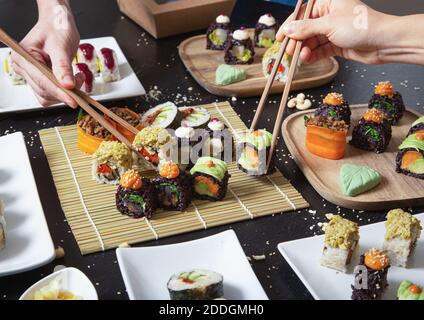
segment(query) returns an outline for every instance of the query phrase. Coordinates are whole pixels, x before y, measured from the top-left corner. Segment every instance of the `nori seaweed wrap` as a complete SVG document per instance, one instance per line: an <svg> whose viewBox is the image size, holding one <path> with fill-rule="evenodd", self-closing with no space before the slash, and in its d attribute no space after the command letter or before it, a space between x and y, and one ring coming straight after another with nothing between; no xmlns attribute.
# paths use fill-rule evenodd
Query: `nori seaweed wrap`
<svg viewBox="0 0 424 320"><path fill-rule="evenodd" d="M422 133L424 133L424 116L422 116L413 123L407 135L407 137L412 134L417 132Z"/></svg>
<svg viewBox="0 0 424 320"><path fill-rule="evenodd" d="M404 142L399 146L400 151L398 153L396 159L396 171L403 174L420 179L424 179L424 133L416 132L406 138Z"/></svg>
<svg viewBox="0 0 424 320"><path fill-rule="evenodd" d="M258 22L255 27L255 33L254 40L255 46L259 47L270 48L274 43L279 27L275 19L272 15L268 13L260 17Z"/></svg>
<svg viewBox="0 0 424 320"><path fill-rule="evenodd" d="M116 194L116 204L118 211L125 215L135 218L139 218L144 217L151 218L156 209L155 192L153 185L148 179L141 177L135 170L128 170L121 178Z"/></svg>
<svg viewBox="0 0 424 320"><path fill-rule="evenodd" d="M348 102L344 100L343 95L336 93L329 93L323 100L323 102L320 107L317 108L314 115L317 116L330 117L337 121L343 121L349 126L351 122L351 111Z"/></svg>
<svg viewBox="0 0 424 320"><path fill-rule="evenodd" d="M359 121L359 123L354 127L350 144L360 149L368 151L373 151L376 153L381 153L385 151L390 142L392 134L391 125L385 117L384 112L376 109L369 109Z"/></svg>
<svg viewBox="0 0 424 320"><path fill-rule="evenodd" d="M405 106L401 95L398 91L395 92L393 86L390 82L386 81L387 82L380 82L376 85L374 94L371 99L369 103L369 108L375 108L383 111L386 115L387 119L391 125L396 125L403 115L405 110Z"/></svg>
<svg viewBox="0 0 424 320"><path fill-rule="evenodd" d="M169 210L184 211L188 206L192 198L192 181L190 176L183 171L179 169L178 165L171 162L167 162L160 165L159 173L152 181L154 185L157 201L157 207Z"/></svg>
<svg viewBox="0 0 424 320"><path fill-rule="evenodd" d="M224 59L226 63L231 65L238 64L252 64L254 61L255 50L251 39L247 30L243 28L239 28L241 29L235 31L229 39L225 49L225 54Z"/></svg>
<svg viewBox="0 0 424 320"><path fill-rule="evenodd" d="M207 44L207 50L224 50L231 33L234 30L230 22L230 17L223 15L219 15L216 19L216 21L212 23L209 27L206 32Z"/></svg>

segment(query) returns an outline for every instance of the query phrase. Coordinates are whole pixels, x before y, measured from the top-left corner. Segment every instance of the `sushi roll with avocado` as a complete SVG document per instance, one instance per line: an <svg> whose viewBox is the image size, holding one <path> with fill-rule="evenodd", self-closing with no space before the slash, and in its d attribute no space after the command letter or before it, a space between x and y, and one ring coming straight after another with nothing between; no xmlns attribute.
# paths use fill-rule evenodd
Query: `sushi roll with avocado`
<svg viewBox="0 0 424 320"><path fill-rule="evenodd" d="M344 98L342 94L331 92L323 99L323 103L317 108L315 112L315 116L319 116L330 117L337 121L344 121L349 126L351 122L351 111L348 102Z"/></svg>
<svg viewBox="0 0 424 320"><path fill-rule="evenodd" d="M232 65L239 64L252 64L254 61L255 50L251 39L248 31L242 27L234 32L228 41L229 41L225 49L225 55L224 57L225 63Z"/></svg>
<svg viewBox="0 0 424 320"><path fill-rule="evenodd" d="M93 161L92 168L92 175L94 180L101 184L118 184L120 178L123 173L132 167L133 160L131 151L125 144L115 141L103 141L92 157Z"/></svg>
<svg viewBox="0 0 424 320"><path fill-rule="evenodd" d="M109 48L102 48L99 53L98 64L99 71L102 79L105 83L116 81L120 80L120 76L119 65L117 57L115 51Z"/></svg>
<svg viewBox="0 0 424 320"><path fill-rule="evenodd" d="M83 63L76 63L74 66L74 72L77 73L83 73L85 77L85 79L83 84L81 88L81 90L88 94L92 94L94 89L94 75L93 73L87 64Z"/></svg>
<svg viewBox="0 0 424 320"><path fill-rule="evenodd" d="M272 47L269 48L265 53L262 59L262 67L263 73L266 78L270 78L269 77L273 69L281 46L281 42L275 41ZM288 77L288 73L290 66L292 58L286 53L285 53L281 62L278 67L277 72L275 78L277 81L285 83Z"/></svg>
<svg viewBox="0 0 424 320"><path fill-rule="evenodd" d="M424 300L424 294L423 287L412 283L412 282L405 280L400 285L397 292L397 299L400 300Z"/></svg>
<svg viewBox="0 0 424 320"><path fill-rule="evenodd" d="M407 135L408 136L413 134L416 133L424 134L424 116L422 116L413 123Z"/></svg>
<svg viewBox="0 0 424 320"><path fill-rule="evenodd" d="M21 85L26 84L26 80L20 75L15 72L13 68L12 61L12 54L10 50L5 60L5 71L12 85Z"/></svg>
<svg viewBox="0 0 424 320"><path fill-rule="evenodd" d="M407 137L399 147L399 151L396 158L396 171L405 175L421 179L424 179L424 133L417 131Z"/></svg>
<svg viewBox="0 0 424 320"><path fill-rule="evenodd" d="M75 64L82 63L86 64L90 70L94 75L98 75L99 71L98 57L95 49L94 46L89 43L83 43L78 46L77 52L75 56L74 62Z"/></svg>
<svg viewBox="0 0 424 320"><path fill-rule="evenodd" d="M275 19L272 15L268 13L269 14L262 15L256 25L255 30L255 34L254 38L255 42L255 46L260 47L266 48L270 48L274 44L277 32L278 32L279 26Z"/></svg>
<svg viewBox="0 0 424 320"><path fill-rule="evenodd" d="M382 111L386 114L386 117L391 125L397 124L402 117L405 111L405 107L402 96L399 92L395 91L393 85L388 81L383 82L379 82L375 87L374 94L370 100L369 104L369 108L374 108L378 109Z"/></svg>
<svg viewBox="0 0 424 320"><path fill-rule="evenodd" d="M154 185L147 179L141 177L139 173L134 170L127 170L122 176L116 194L116 206L119 212L125 215L135 218L140 218L142 217L151 218L156 209L156 203Z"/></svg>
<svg viewBox="0 0 424 320"><path fill-rule="evenodd" d="M261 176L270 173L275 170L272 158L271 162L267 173L267 163L269 155L269 151L272 140L272 134L265 130L261 129L242 135L237 144L237 164L239 169L249 175L256 176Z"/></svg>
<svg viewBox="0 0 424 320"><path fill-rule="evenodd" d="M207 50L224 50L228 40L233 30L229 17L225 15L221 14L216 18L215 22L212 23L207 30L206 34L207 38Z"/></svg>
<svg viewBox="0 0 424 320"><path fill-rule="evenodd" d="M194 167L190 171L193 181L194 196L199 199L215 201L222 201L226 195L228 183L230 177L227 165L224 161L210 157L200 157L197 161Z"/></svg>
<svg viewBox="0 0 424 320"><path fill-rule="evenodd" d="M157 167L161 160L165 160L169 157L173 141L171 136L166 129L160 128L150 127L146 127L141 130L136 136L133 142L134 147L144 159L150 163L155 167Z"/></svg>
<svg viewBox="0 0 424 320"><path fill-rule="evenodd" d="M206 109L202 107L181 107L179 108L178 109L182 116L181 124L182 126L186 126L194 128L201 128L205 126L209 122L210 118L210 114L207 109Z"/></svg>
<svg viewBox="0 0 424 320"><path fill-rule="evenodd" d="M173 128L177 127L181 120L181 116L180 112L175 104L171 102L168 102L161 104L154 107L145 112L142 117L142 123L143 127Z"/></svg>
<svg viewBox="0 0 424 320"><path fill-rule="evenodd" d="M171 300L212 300L222 298L224 294L223 289L223 276L217 272L199 269L185 271L174 275L168 280L167 286Z"/></svg>
<svg viewBox="0 0 424 320"><path fill-rule="evenodd" d="M386 118L386 114L381 110L373 108L367 110L359 121L359 123L353 128L352 137L350 144L360 149L377 153L381 153L385 151L390 142L392 135L391 125Z"/></svg>
<svg viewBox="0 0 424 320"><path fill-rule="evenodd" d="M153 184L154 184L158 207L169 210L184 211L188 206L192 198L192 184L191 177L179 168L179 166L171 161L160 163L158 175L152 180Z"/></svg>

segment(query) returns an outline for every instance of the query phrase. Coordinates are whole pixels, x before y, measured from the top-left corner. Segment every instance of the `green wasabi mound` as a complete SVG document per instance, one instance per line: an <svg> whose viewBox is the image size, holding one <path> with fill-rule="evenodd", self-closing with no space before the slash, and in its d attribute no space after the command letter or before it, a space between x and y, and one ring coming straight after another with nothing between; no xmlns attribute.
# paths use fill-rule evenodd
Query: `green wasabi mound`
<svg viewBox="0 0 424 320"><path fill-rule="evenodd" d="M217 68L216 73L216 79L215 81L217 85L223 86L228 85L232 83L238 82L246 79L246 72L244 69L238 68L226 64L222 64Z"/></svg>
<svg viewBox="0 0 424 320"><path fill-rule="evenodd" d="M424 295L423 288L417 285L416 285L409 281L403 281L400 286L398 290L397 295L398 300L424 300Z"/></svg>
<svg viewBox="0 0 424 320"><path fill-rule="evenodd" d="M361 166L349 164L344 164L341 169L340 174L340 190L344 195L353 197L363 193L370 190L378 185L381 181L381 175L376 171L366 166Z"/></svg>

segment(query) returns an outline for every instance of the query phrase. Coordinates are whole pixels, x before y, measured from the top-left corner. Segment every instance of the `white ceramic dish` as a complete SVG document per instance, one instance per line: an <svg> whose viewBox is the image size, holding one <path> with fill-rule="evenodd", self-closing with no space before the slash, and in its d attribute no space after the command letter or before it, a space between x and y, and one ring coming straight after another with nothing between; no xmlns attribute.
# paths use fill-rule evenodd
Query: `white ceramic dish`
<svg viewBox="0 0 424 320"><path fill-rule="evenodd" d="M19 132L5 136L0 137L0 198L4 199L5 207L5 218L7 227L6 240L6 247L0 251L0 276L26 271L43 265L53 260L55 256L55 251L42 208L25 144L22 133Z"/></svg>
<svg viewBox="0 0 424 320"><path fill-rule="evenodd" d="M263 289L255 275L233 230L229 230L215 235L197 240L170 245L138 248L117 248L117 255L120 268L130 300L169 300L167 285L169 278L174 274L189 269L207 269L221 273L224 278L224 298L231 300L264 300L268 299Z"/></svg>
<svg viewBox="0 0 424 320"><path fill-rule="evenodd" d="M48 284L55 279L60 279L62 286L62 290L70 292L83 300L98 300L98 296L95 288L91 282L84 273L79 270L75 268L64 268L64 269L57 271L42 279L26 290L19 300L33 300L34 293Z"/></svg>
<svg viewBox="0 0 424 320"><path fill-rule="evenodd" d="M360 254L373 247L381 248L384 240L385 229L384 222L360 227L360 236L359 249L353 257L351 266L346 274L327 268L320 266L320 259L324 243L324 236L319 236L281 243L277 246L280 252L316 300L350 300L352 291L350 287L354 280L353 267L358 264ZM424 237L422 234L408 268L390 267L388 274L388 278L389 286L384 295L383 299L389 300L396 299L397 290L400 284L404 280L408 280L416 283L420 285L424 285ZM417 216L424 226L424 213Z"/></svg>
<svg viewBox="0 0 424 320"><path fill-rule="evenodd" d="M139 96L145 94L145 90L131 67L114 37L103 37L101 38L96 38L81 40L81 43L87 42L92 44L97 50L103 47L108 47L112 49L116 52L120 70L121 80L109 83L102 83L98 77L94 84L95 93L91 96L96 100L103 101ZM5 72L5 59L10 50L7 48L0 48L0 113L36 110L42 108L35 97L31 89L28 85L21 85L15 86L11 84Z"/></svg>

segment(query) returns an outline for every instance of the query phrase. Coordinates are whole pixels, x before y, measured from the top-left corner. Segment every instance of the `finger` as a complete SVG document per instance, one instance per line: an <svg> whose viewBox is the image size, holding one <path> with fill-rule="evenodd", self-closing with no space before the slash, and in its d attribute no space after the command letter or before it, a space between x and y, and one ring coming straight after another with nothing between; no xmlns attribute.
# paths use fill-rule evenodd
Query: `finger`
<svg viewBox="0 0 424 320"><path fill-rule="evenodd" d="M285 36L286 36L282 29L283 29L284 26L294 20L295 20L294 13L292 13L284 22L279 29L276 36L276 40L280 42L282 42L283 41ZM301 7L298 17L303 17L306 10L306 4L303 4Z"/></svg>
<svg viewBox="0 0 424 320"><path fill-rule="evenodd" d="M63 50L61 49L51 50L50 56L52 67L53 73L59 82L62 86L68 89L73 89L76 84L72 68L72 56L70 56Z"/></svg>
<svg viewBox="0 0 424 320"><path fill-rule="evenodd" d="M322 59L334 56L342 56L342 53L341 49L335 46L330 42L321 45L311 52L311 54L309 57L308 63L312 63Z"/></svg>
<svg viewBox="0 0 424 320"><path fill-rule="evenodd" d="M330 25L328 15L320 18L314 19L310 19L294 21L286 24L282 26L281 30L284 34L284 35L296 40L305 40L316 36L325 35L329 33L330 29Z"/></svg>

